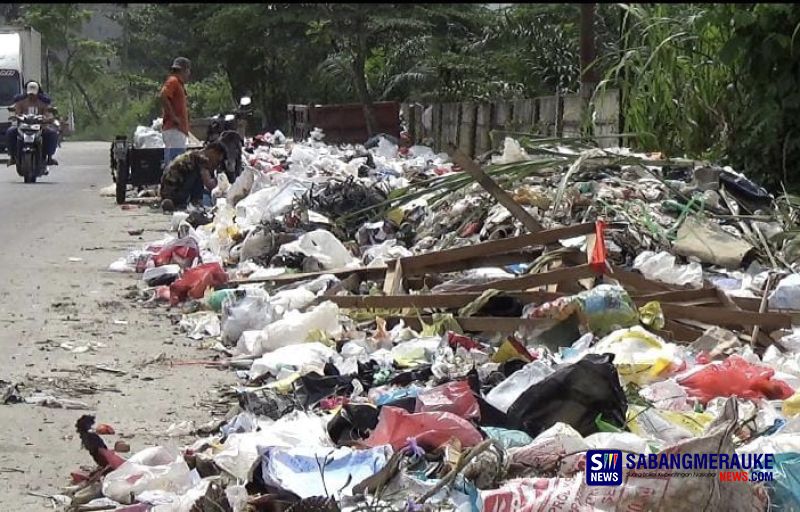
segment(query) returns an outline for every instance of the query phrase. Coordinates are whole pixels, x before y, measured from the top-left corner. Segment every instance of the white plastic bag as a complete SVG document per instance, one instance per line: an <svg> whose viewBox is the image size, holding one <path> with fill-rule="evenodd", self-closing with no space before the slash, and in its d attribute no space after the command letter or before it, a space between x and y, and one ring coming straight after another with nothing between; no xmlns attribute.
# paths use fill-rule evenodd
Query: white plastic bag
<svg viewBox="0 0 800 512"><path fill-rule="evenodd" d="M192 487L192 480L188 466L181 455L177 452L161 446L145 448L134 455L118 468L107 475L103 480L102 491L105 496L123 504L130 504L140 493L150 490L160 490L177 494L183 494Z"/></svg>
<svg viewBox="0 0 800 512"><path fill-rule="evenodd" d="M800 274L791 274L780 281L772 292L769 297L769 305L770 309L779 309L800 310Z"/></svg>
<svg viewBox="0 0 800 512"><path fill-rule="evenodd" d="M338 306L330 301L326 301L306 313L301 313L295 310L289 312L281 319L266 326L257 337L253 346L247 346L241 338L237 346L237 353L259 356L279 348L306 342L313 331L322 331L329 335L337 335L342 331L338 320L339 310Z"/></svg>
<svg viewBox="0 0 800 512"><path fill-rule="evenodd" d="M245 166L241 174L236 179L227 192L226 197L229 204L235 207L236 205L250 193L254 183L257 171L249 166Z"/></svg>
<svg viewBox="0 0 800 512"><path fill-rule="evenodd" d="M258 288L251 288L246 291L245 297L238 301L224 301L222 309L222 328L221 332L223 343L230 344L236 343L244 332L248 330L260 330L273 320L272 311L269 305L269 296L265 290Z"/></svg>
<svg viewBox="0 0 800 512"><path fill-rule="evenodd" d="M283 245L279 251L279 254L300 253L318 260L324 269L327 270L359 266L358 262L337 238L329 232L324 230L315 230L301 236L299 240Z"/></svg>
<svg viewBox="0 0 800 512"><path fill-rule="evenodd" d="M682 286L689 285L694 288L701 288L703 284L703 272L702 267L699 263L693 262L686 265L677 264L675 256L666 252L661 252L657 253L650 251L644 251L637 256L634 261L634 268L640 271L647 279L659 281L666 284L670 284Z"/></svg>
<svg viewBox="0 0 800 512"><path fill-rule="evenodd" d="M283 347L265 354L254 361L248 374L251 380L267 374L278 376L280 372L286 370L303 374L314 372L324 374L324 367L327 362L337 357L335 350L318 342L313 342Z"/></svg>
<svg viewBox="0 0 800 512"><path fill-rule="evenodd" d="M551 367L540 361L533 361L511 375L490 391L486 397L486 401L493 406L504 413L506 413L511 405L529 388L534 384L541 381L554 371Z"/></svg>

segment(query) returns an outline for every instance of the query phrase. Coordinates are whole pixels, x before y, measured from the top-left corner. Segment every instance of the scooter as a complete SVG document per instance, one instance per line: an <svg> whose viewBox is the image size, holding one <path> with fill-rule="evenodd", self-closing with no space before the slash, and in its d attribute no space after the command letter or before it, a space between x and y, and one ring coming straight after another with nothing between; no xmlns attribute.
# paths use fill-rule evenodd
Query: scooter
<svg viewBox="0 0 800 512"><path fill-rule="evenodd" d="M47 165L47 157L45 151L42 130L42 125L50 123L40 114L25 114L21 116L9 115L10 120L17 121L17 144L16 169L19 176L23 177L25 183L35 183L38 177L48 174Z"/></svg>
<svg viewBox="0 0 800 512"><path fill-rule="evenodd" d="M225 114L219 114L209 118L210 123L207 129L206 143L214 142L224 131L238 131L237 121L247 118L252 112L251 105L252 103L251 98L245 96L240 99L239 107L233 113Z"/></svg>

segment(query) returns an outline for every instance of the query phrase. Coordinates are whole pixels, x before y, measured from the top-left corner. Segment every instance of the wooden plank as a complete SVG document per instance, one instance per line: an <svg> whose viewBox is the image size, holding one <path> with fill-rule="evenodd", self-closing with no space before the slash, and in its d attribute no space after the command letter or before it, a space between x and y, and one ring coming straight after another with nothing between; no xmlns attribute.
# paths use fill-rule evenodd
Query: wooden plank
<svg viewBox="0 0 800 512"><path fill-rule="evenodd" d="M441 264L430 265L421 270L423 274L447 273L483 267L504 266L531 262L541 255L541 249L530 251L530 250L480 257L466 259L453 262L448 262ZM404 272L408 275L404 267Z"/></svg>
<svg viewBox="0 0 800 512"><path fill-rule="evenodd" d="M404 292L403 280L404 282L402 263L398 260L393 260L387 264L388 268L385 276L383 290L386 295L397 295Z"/></svg>
<svg viewBox="0 0 800 512"><path fill-rule="evenodd" d="M520 328L532 328L549 326L553 324L553 320L549 319L526 319L510 317L455 317L455 321L459 324L464 331L471 332L480 332L487 331L494 332L511 333ZM413 329L420 329L421 325L419 317L415 316L402 316L398 317L386 317L387 325L391 326L401 320L407 325ZM428 324L433 322L432 316L422 316L422 321Z"/></svg>
<svg viewBox="0 0 800 512"><path fill-rule="evenodd" d="M501 280L491 282L483 284L466 287L459 291L483 291L488 289L509 290L524 290L568 280L577 280L590 277L596 275L595 271L587 264L581 266L565 268L543 273L529 275L511 279Z"/></svg>
<svg viewBox="0 0 800 512"><path fill-rule="evenodd" d="M475 141L475 155L482 155L491 150L491 141L490 137L491 125L491 112L492 106L488 103L483 103L477 106L476 118Z"/></svg>
<svg viewBox="0 0 800 512"><path fill-rule="evenodd" d="M502 205L518 220L522 223L529 232L534 233L542 230L543 228L540 222L531 215L489 177L482 170L473 160L468 157L461 151L451 146L448 151L452 161L473 177L496 201Z"/></svg>
<svg viewBox="0 0 800 512"><path fill-rule="evenodd" d="M692 343L698 339L703 334L703 330L698 329L672 320L666 320L664 329L656 332L656 333L667 341L676 341L688 344Z"/></svg>
<svg viewBox="0 0 800 512"><path fill-rule="evenodd" d="M720 304L719 300L714 289L695 289L691 290L680 290L674 291L639 294L631 294L637 305L642 305L648 302L653 301L675 303L681 303L697 301L704 301L707 303Z"/></svg>
<svg viewBox="0 0 800 512"><path fill-rule="evenodd" d="M403 258L403 266L406 276L415 275L421 270L432 265L512 252L528 247L546 245L558 242L560 240L588 234L594 232L595 226L592 222L523 235L516 237L485 242L466 247L462 247Z"/></svg>
<svg viewBox="0 0 800 512"><path fill-rule="evenodd" d="M674 291L674 289L664 284L654 281L647 280L640 274L633 272L615 268L612 274L605 275L606 279L616 280L629 291L636 290L654 293L668 291Z"/></svg>
<svg viewBox="0 0 800 512"><path fill-rule="evenodd" d="M387 266L377 266L375 267L360 267L352 269L336 269L324 271L306 273L286 274L265 278L233 280L229 283L235 285L257 283L289 283L319 277L323 275L333 274L338 277L346 277L353 274L358 274L364 279L379 279L384 276L387 270Z"/></svg>
<svg viewBox="0 0 800 512"><path fill-rule="evenodd" d="M330 300L342 308L357 309L437 308L448 309L460 308L480 297L481 293L454 293L450 294L422 295L374 295L328 296L320 298L320 302ZM544 303L560 298L564 294L544 292L507 292L497 297L508 297L518 299L524 303Z"/></svg>
<svg viewBox="0 0 800 512"><path fill-rule="evenodd" d="M662 303L661 307L665 316L674 319L681 319L692 320L714 325L725 326L753 326L758 325L762 328L773 330L791 328L792 322L790 316L782 313L760 313L748 311L740 311L721 308L690 306L685 306L667 303Z"/></svg>

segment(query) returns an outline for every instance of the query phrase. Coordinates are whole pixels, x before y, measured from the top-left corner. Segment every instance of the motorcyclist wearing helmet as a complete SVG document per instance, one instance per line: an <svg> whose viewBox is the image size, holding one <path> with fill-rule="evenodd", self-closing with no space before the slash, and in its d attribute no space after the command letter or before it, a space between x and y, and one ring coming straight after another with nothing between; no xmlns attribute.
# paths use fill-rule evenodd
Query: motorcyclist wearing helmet
<svg viewBox="0 0 800 512"><path fill-rule="evenodd" d="M47 120L52 120L53 116L49 104L42 99L40 95L40 87L38 83L34 81L29 81L26 87L26 96L20 100L16 101L14 105L15 115L20 116L27 114L35 114L42 115ZM58 136L57 132L52 125L48 124L43 127L42 134L45 150L47 157L47 165L58 165L58 163L53 157L56 151L58 144ZM9 155L8 167L16 164L17 136L18 130L16 126L11 126L7 131L7 144Z"/></svg>

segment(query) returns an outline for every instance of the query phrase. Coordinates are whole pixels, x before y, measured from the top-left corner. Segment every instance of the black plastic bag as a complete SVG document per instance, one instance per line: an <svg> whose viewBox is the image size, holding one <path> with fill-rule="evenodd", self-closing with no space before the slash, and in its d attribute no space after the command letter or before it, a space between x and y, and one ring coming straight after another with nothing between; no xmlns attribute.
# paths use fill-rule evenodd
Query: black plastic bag
<svg viewBox="0 0 800 512"><path fill-rule="evenodd" d="M578 362L558 369L554 373L527 389L511 406L507 412L509 428L525 431L533 438L559 421L570 425L583 436L598 432L595 420L599 413L608 422L622 427L625 421L627 408L627 400L619 381L618 373L612 363L614 358L613 354L588 354Z"/></svg>
<svg viewBox="0 0 800 512"><path fill-rule="evenodd" d="M329 422L327 426L327 431L331 439L338 445L348 445L367 438L371 430L375 429L378 423L379 409L373 405L367 404L345 404Z"/></svg>

